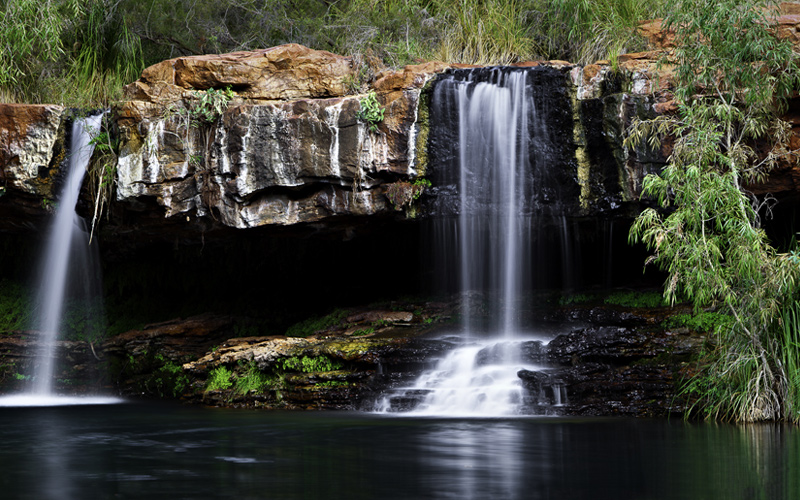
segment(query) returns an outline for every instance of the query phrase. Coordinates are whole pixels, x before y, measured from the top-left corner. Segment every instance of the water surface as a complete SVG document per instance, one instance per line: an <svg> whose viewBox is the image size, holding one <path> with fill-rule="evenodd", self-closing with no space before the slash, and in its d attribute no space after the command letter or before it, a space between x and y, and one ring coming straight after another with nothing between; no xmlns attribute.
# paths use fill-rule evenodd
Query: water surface
<svg viewBox="0 0 800 500"><path fill-rule="evenodd" d="M230 410L150 404L38 408L0 408L0 454L2 499L89 499L112 498L149 499L265 498L288 499L515 499L800 499L800 436L795 428L769 425L739 427L658 420L537 418L497 419L451 419L413 418L353 413L313 413Z"/></svg>

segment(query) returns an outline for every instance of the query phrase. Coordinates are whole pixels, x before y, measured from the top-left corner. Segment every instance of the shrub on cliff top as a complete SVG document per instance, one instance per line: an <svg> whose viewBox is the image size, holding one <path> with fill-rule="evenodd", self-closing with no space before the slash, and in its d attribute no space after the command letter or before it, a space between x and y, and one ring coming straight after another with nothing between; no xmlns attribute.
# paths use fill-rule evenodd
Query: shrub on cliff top
<svg viewBox="0 0 800 500"><path fill-rule="evenodd" d="M376 64L399 66L421 60L439 59L455 63L502 64L529 59L564 59L583 63L644 47L636 31L637 22L661 14L665 0L345 0L330 2L319 0L219 0L213 3L190 0L53 0L46 2L18 0L0 5L0 101L50 102L77 105L106 104L121 97L121 86L136 79L144 67L171 57L256 49L287 43L297 43L346 55L365 55Z"/></svg>

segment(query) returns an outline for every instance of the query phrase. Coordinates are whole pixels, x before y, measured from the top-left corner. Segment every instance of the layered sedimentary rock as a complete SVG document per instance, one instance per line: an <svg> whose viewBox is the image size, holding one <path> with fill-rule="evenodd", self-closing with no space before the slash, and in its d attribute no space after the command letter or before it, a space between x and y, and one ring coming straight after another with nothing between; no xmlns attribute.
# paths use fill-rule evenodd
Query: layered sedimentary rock
<svg viewBox="0 0 800 500"><path fill-rule="evenodd" d="M344 95L359 88L357 71L351 59L295 45L288 45L256 52L181 58L163 62L144 71L142 79L125 90L134 99L121 106L118 123L123 141L117 172L117 199L123 203L150 197L163 207L165 218L184 213L200 217L210 217L224 225L237 228L314 222L336 215L361 216L392 212L393 208L384 195L387 185L412 179L420 174L416 162L418 120L417 111L422 85L444 65L424 65L384 77L375 84L380 105L386 109L384 121L373 125L358 118L364 94ZM201 122L193 111L208 89L229 89L233 98L220 117L211 123Z"/></svg>
<svg viewBox="0 0 800 500"><path fill-rule="evenodd" d="M412 181L444 165L429 162L429 113L427 101L432 79L450 66L434 62L381 73L366 87L351 59L293 44L254 52L179 58L162 62L145 70L141 79L125 88L129 99L109 115L121 140L116 175L116 200L111 209L147 215L148 223L173 227L186 219L207 221L203 228L213 225L237 228L329 221L340 218L393 214L411 204L422 190ZM583 206L606 195L609 169L614 172L613 196L621 201L636 199L640 177L663 164L663 155L630 155L620 146L624 129L632 116L647 116L657 111L658 99L648 97L651 67L633 58L628 77L612 76L607 66L576 67L563 62L535 63L552 69L556 90L567 99L552 106L567 106L564 137L568 182L577 185ZM52 183L42 183L42 165L57 166L59 151L53 139L26 148L39 156L4 162L3 171L15 188L42 198L52 198ZM366 89L374 93L385 112L382 122L371 124L359 118ZM204 117L199 110L210 91L232 97L219 116ZM60 114L52 111L40 134L59 128ZM23 109L11 109L15 121L25 123ZM20 150L8 138L6 150ZM115 232L125 232L124 222Z"/></svg>
<svg viewBox="0 0 800 500"><path fill-rule="evenodd" d="M60 106L48 105L2 104L0 108L0 165L4 165L0 172L0 180L4 189L15 190L31 194L52 195L52 186L48 181L50 177L50 169L59 165L53 165L53 156L58 138L58 133L64 109Z"/></svg>
<svg viewBox="0 0 800 500"><path fill-rule="evenodd" d="M64 108L52 105L0 104L0 229L14 229L22 227L33 227L38 218L47 213L44 209L47 203L55 198L54 181L65 155L63 147L64 140L62 123L64 116Z"/></svg>

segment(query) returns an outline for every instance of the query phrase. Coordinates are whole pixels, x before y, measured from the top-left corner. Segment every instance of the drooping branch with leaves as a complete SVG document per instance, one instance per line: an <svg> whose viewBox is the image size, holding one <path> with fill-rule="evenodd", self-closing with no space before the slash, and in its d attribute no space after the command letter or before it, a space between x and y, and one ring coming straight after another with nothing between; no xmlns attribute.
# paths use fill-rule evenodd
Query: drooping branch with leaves
<svg viewBox="0 0 800 500"><path fill-rule="evenodd" d="M748 193L747 185L763 180L779 159L789 157L785 147L790 129L779 117L798 82L797 61L790 42L777 39L771 22L769 1L729 0L678 0L665 21L665 28L675 33L675 52L665 55L663 62L674 66L676 114L633 124L627 140L629 144L649 139L651 146L667 135L675 139L668 165L660 174L646 177L642 193L655 199L663 210L647 209L636 219L629 236L633 242L643 242L653 253L648 261L669 273L664 292L668 301L689 300L697 309L715 307L732 316L731 327L719 328L710 340L710 349L697 375L685 384L686 394L706 417L742 421L800 419L798 324L791 316L798 293L799 262L793 254L781 254L772 247L760 221L771 201Z"/></svg>

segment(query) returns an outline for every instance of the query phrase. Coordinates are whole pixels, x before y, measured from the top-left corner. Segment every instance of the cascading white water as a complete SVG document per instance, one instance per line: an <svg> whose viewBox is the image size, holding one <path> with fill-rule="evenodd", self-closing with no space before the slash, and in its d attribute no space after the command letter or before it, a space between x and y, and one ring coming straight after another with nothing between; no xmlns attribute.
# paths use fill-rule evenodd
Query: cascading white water
<svg viewBox="0 0 800 500"><path fill-rule="evenodd" d="M548 132L537 110L527 79L529 71L497 68L477 81L471 73L439 81L434 91L432 106L448 118L458 117L458 198L457 247L454 252L459 260L458 273L462 299L462 331L459 335L465 345L455 348L405 391L425 396L410 413L420 415L483 416L502 416L516 414L524 396L522 382L517 374L520 369L535 370L540 367L525 366L515 354L525 339L520 319L519 304L532 272L530 247L532 220L535 208L531 202L539 173L535 166L540 162L530 156L532 143L549 141ZM390 398L379 402L378 411L392 411ZM485 356L490 351L499 355ZM494 340L483 340L487 335Z"/></svg>
<svg viewBox="0 0 800 500"><path fill-rule="evenodd" d="M60 397L53 394L53 385L56 340L63 326L63 313L68 290L71 284L83 289L81 293L85 296L90 280L86 277L94 272L89 252L89 239L83 219L76 213L75 209L86 170L94 149L91 139L97 135L103 115L99 114L75 120L72 125L68 164L65 180L58 200L55 216L46 239L36 303L34 329L39 331L37 361L33 375L33 382L27 394L0 398L0 406L30 406L76 404L93 404L117 402L117 398L82 398ZM96 310L90 310L83 313L87 315L97 314Z"/></svg>
<svg viewBox="0 0 800 500"><path fill-rule="evenodd" d="M88 238L81 219L75 210L86 168L94 150L91 140L98 132L103 115L96 115L81 119L77 119L73 122L72 129L68 170L48 239L43 261L44 266L41 278L38 303L37 329L40 333L39 364L34 376L34 384L31 392L38 395L51 395L52 386L54 358L53 351L61 323L71 253L74 243L84 241L88 247Z"/></svg>
<svg viewBox="0 0 800 500"><path fill-rule="evenodd" d="M537 116L530 100L526 96L526 71L498 72L495 82L452 81L456 88L459 111L459 186L460 208L459 233L461 292L486 291L496 294L495 307L490 307L496 319L489 326L512 338L519 327L515 304L521 292L528 269L525 243L530 239L528 219L530 215L525 213L525 196L532 189L528 151L532 131L529 122ZM464 316L464 329L469 335L478 323L472 313L476 306L468 303Z"/></svg>

